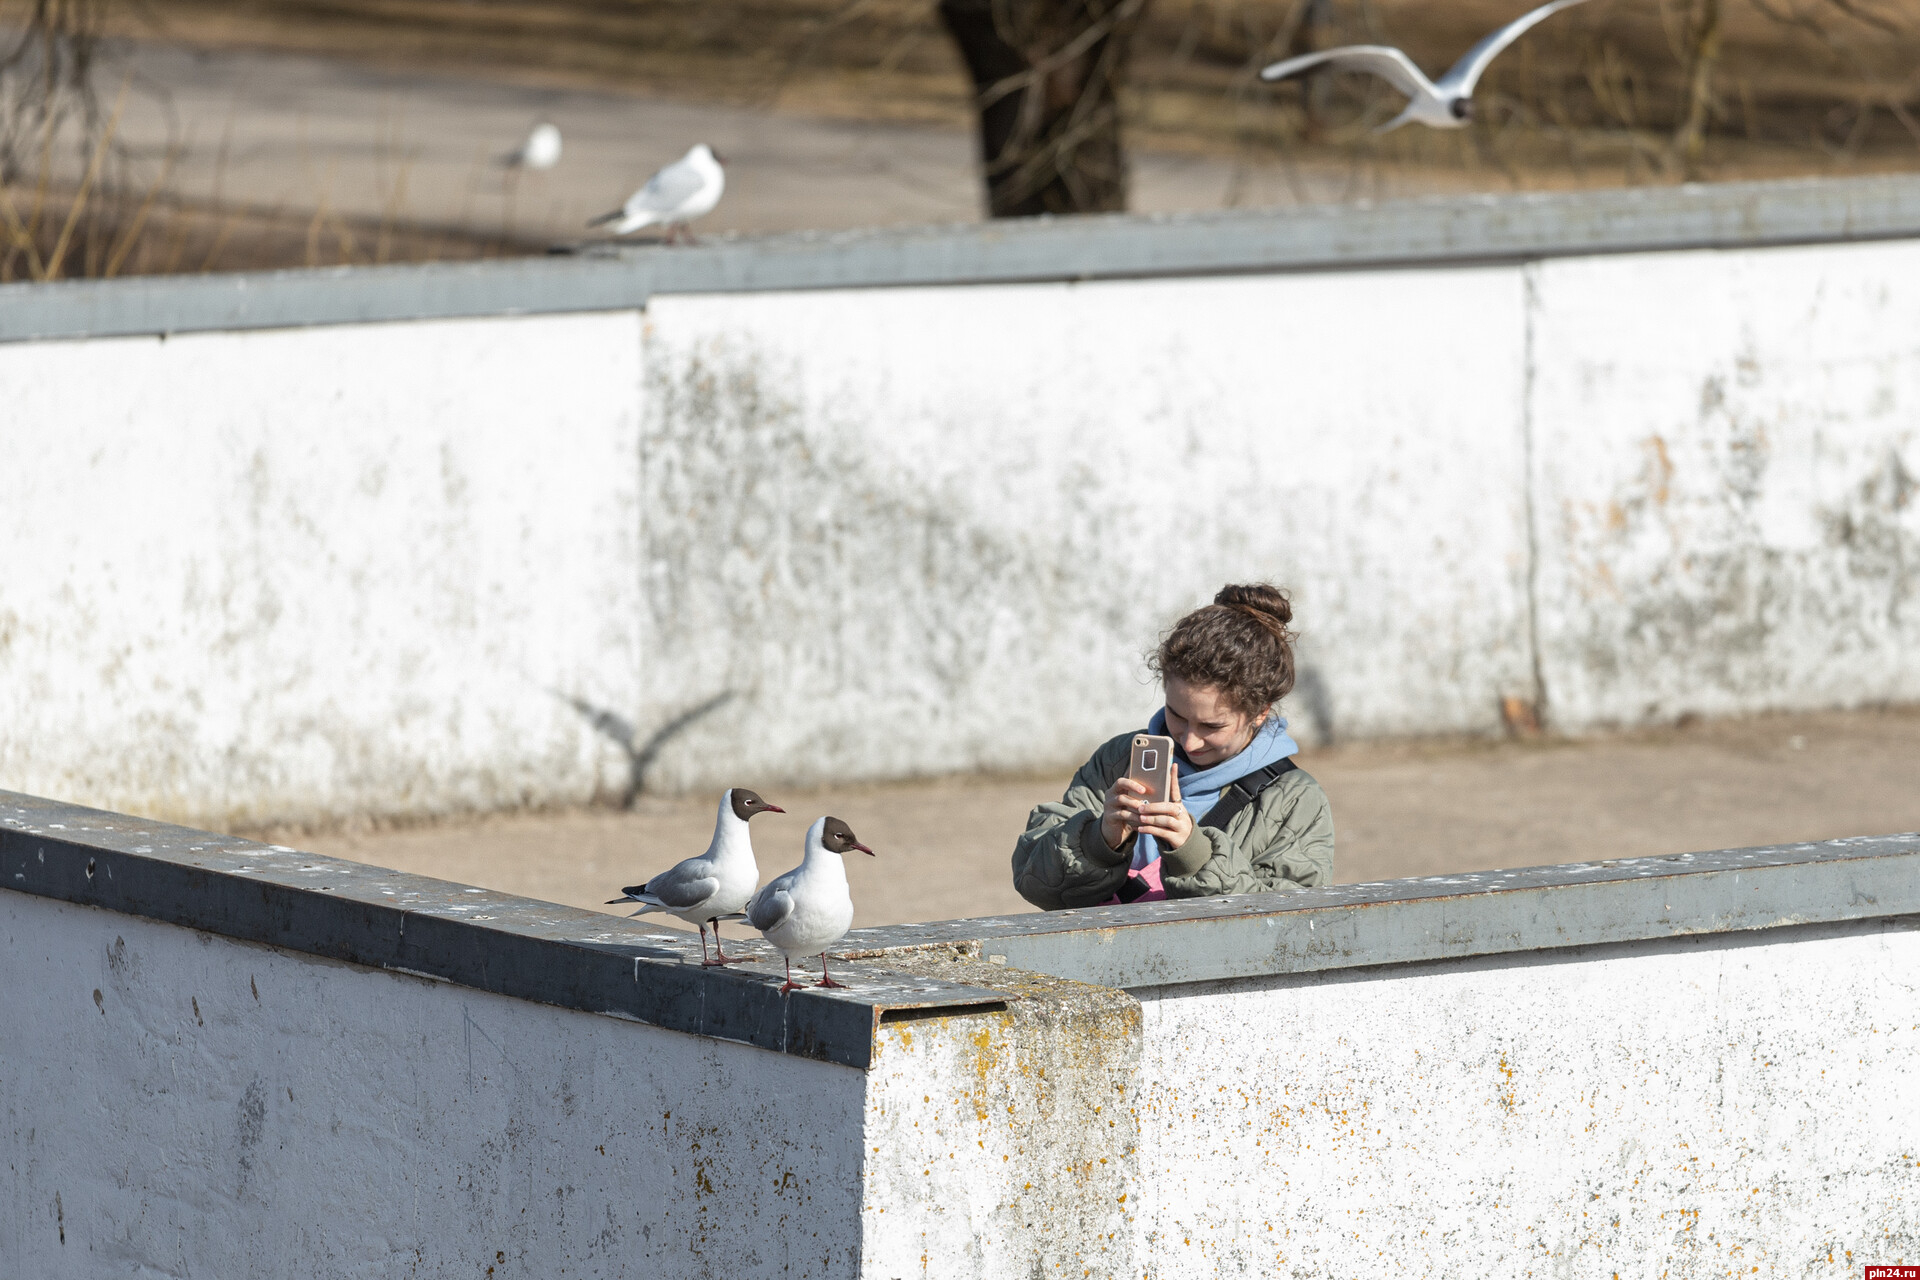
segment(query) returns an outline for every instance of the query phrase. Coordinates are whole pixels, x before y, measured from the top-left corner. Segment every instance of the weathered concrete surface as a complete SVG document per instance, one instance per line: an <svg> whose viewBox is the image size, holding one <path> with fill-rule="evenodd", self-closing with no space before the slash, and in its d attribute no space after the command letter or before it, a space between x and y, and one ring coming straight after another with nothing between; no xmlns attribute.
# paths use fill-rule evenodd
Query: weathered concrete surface
<svg viewBox="0 0 1920 1280"><path fill-rule="evenodd" d="M0 785L206 824L580 802L624 785L625 758L593 733L565 697L631 706L639 663L637 617L639 318L614 314L33 344L0 349L6 497L0 504Z"/></svg>
<svg viewBox="0 0 1920 1280"><path fill-rule="evenodd" d="M1140 1007L1126 994L935 951L913 960L891 955L888 963L951 983L997 987L1011 997L1004 1013L896 1021L882 1025L878 1052L868 1077L863 1274L876 1277L1126 1276L1139 1273L1137 1242Z"/></svg>
<svg viewBox="0 0 1920 1280"><path fill-rule="evenodd" d="M1511 269L962 288L657 298L647 313L648 412L644 428L645 700L655 705L732 693L736 699L689 729L658 775L677 787L714 781L717 758L750 775L807 779L1061 765L1154 707L1140 658L1157 633L1228 580L1270 576L1294 588L1311 693L1294 707L1310 727L1360 734L1492 729L1502 694L1527 694L1520 275ZM1426 315L1451 304L1477 317L1476 325L1430 334Z"/></svg>
<svg viewBox="0 0 1920 1280"><path fill-rule="evenodd" d="M1142 721L1156 701L1140 660L1161 629L1231 578L1273 578L1296 589L1303 679L1285 710L1311 736L1497 732L1503 698L1542 702L1559 728L1920 698L1920 502L1914 241L1902 241L1174 278L753 292L755 262L838 271L864 252L929 270L957 233L722 248L707 265L572 264L547 283L645 285L650 272L707 271L730 293L656 293L645 310L0 345L0 448L11 469L0 517L0 785L214 826L572 804L649 787L708 788L1072 765L1096 741ZM1195 230L1101 223L1136 248ZM1499 210L1479 209L1475 245L1499 250ZM1738 212L1684 192L1674 217ZM320 286L303 277L252 281L267 292ZM1030 252L1052 225L1008 237Z"/></svg>
<svg viewBox="0 0 1920 1280"><path fill-rule="evenodd" d="M867 931L850 942L842 1002L891 986L997 996L980 1012L876 1005L864 1070L645 1024L585 996L601 952L530 969L509 997L486 985L551 934L540 904L499 899L482 911L408 911L417 976L331 960L313 920L254 868L206 864L205 849L243 841L144 850L196 877L200 896L81 906L57 841L94 843L77 877L119 881L135 818L101 822L67 806L69 821L6 830L0 909L0 1148L6 1153L0 1276L89 1276L106 1271L265 1276L484 1273L550 1276L1160 1276L1369 1274L1384 1260L1419 1275L1825 1275L1920 1257L1920 1163L1911 1101L1920 1085L1920 907L1888 868L1920 856L1914 836L1700 856L1704 866L1538 868L1530 886L1423 881L1296 893L1309 920L1292 970L1115 990L1012 966L1034 917ZM1147 907L1163 955L1183 931L1200 955L1264 904L1233 899ZM1049 915L1045 929L1080 934L1083 953L1129 945L1124 915ZM1313 900L1331 922L1368 897L1375 929L1316 950ZM1782 919L1772 901L1796 865L1815 877L1805 919ZM1603 945L1546 948L1575 915L1603 923ZM679 956L619 956L624 968L700 972L689 948ZM284 948L238 940L279 928ZM1435 934L1427 908L1438 902L1452 924Z"/></svg>
<svg viewBox="0 0 1920 1280"><path fill-rule="evenodd" d="M0 891L6 982L0 982L0 1139L5 1145L0 1274L49 1280L129 1274L282 1277L507 1276L680 1277L858 1275L865 1079L856 1070L246 944L143 919Z"/></svg>
<svg viewBox="0 0 1920 1280"><path fill-rule="evenodd" d="M1920 1088L1920 936L1911 919L1605 949L1165 990L1143 998L1140 1270L1155 1276L1416 1274L1426 1276L1842 1276L1871 1262L1920 1260L1920 1136L1913 1101Z"/></svg>
<svg viewBox="0 0 1920 1280"><path fill-rule="evenodd" d="M1920 243L1873 246L1824 245L1746 253L1684 253L1545 262L1531 268L1533 454L1539 585L1540 659L1553 721L1567 728L1666 720L1679 716L1920 700L1920 350Z"/></svg>

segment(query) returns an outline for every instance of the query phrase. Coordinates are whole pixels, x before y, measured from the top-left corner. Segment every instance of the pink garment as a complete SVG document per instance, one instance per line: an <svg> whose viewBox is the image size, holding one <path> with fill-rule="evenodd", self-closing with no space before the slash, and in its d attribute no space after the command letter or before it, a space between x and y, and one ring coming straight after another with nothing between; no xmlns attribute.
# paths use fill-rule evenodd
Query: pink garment
<svg viewBox="0 0 1920 1280"><path fill-rule="evenodd" d="M1140 870L1129 870L1129 879L1143 881L1147 886L1147 891L1131 901L1138 903L1164 900L1168 897L1162 885L1161 874L1162 862L1157 859ZM1121 899L1116 895L1100 905L1121 905Z"/></svg>

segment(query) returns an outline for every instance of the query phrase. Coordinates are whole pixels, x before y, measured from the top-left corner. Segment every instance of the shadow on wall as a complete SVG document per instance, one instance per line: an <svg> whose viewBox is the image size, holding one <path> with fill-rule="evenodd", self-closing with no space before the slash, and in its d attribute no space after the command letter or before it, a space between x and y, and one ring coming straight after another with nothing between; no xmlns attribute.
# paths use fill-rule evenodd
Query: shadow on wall
<svg viewBox="0 0 1920 1280"><path fill-rule="evenodd" d="M726 690L674 715L642 741L635 725L617 713L597 706L579 697L560 694L588 723L595 731L619 748L628 760L627 783L615 799L621 808L630 808L646 788L647 775L667 745L698 722L735 698L735 691Z"/></svg>

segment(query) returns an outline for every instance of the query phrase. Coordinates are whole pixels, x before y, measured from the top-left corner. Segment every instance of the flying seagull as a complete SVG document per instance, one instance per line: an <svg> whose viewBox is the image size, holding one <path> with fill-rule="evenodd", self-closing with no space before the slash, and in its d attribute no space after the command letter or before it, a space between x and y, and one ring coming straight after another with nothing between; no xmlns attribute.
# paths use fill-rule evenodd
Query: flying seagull
<svg viewBox="0 0 1920 1280"><path fill-rule="evenodd" d="M540 122L535 125L519 148L501 157L499 163L505 168L541 171L553 168L560 160L562 153L562 138L558 127L548 122Z"/></svg>
<svg viewBox="0 0 1920 1280"><path fill-rule="evenodd" d="M825 949L840 940L852 923L853 909L842 854L856 850L874 857L874 851L858 841L851 829L840 819L829 816L817 820L807 832L803 864L769 882L746 903L744 918L786 957L786 979L779 991L783 993L803 987L792 979L791 966L793 959L820 955L822 969L821 987L838 988L845 986L829 977Z"/></svg>
<svg viewBox="0 0 1920 1280"><path fill-rule="evenodd" d="M704 967L738 962L741 957L726 957L720 945L718 919L739 912L752 896L759 878L748 829L748 820L758 812L784 813L749 789L733 788L724 793L719 804L714 837L705 853L683 861L641 885L625 888L621 897L609 901L608 905L631 902L642 904L633 916L662 910L694 924L700 929ZM706 932L712 925L717 958L707 958Z"/></svg>
<svg viewBox="0 0 1920 1280"><path fill-rule="evenodd" d="M1352 45L1303 55L1269 65L1260 73L1263 80L1276 82L1326 64L1337 70L1362 71L1377 75L1412 99L1399 115L1374 131L1382 134L1414 121L1435 128L1463 128L1472 120L1472 91L1489 64L1520 36L1546 18L1583 0L1551 0L1478 41L1437 83L1429 79L1400 48L1378 45Z"/></svg>
<svg viewBox="0 0 1920 1280"><path fill-rule="evenodd" d="M713 210L724 192L725 179L720 158L705 144L696 144L680 159L656 172L621 208L591 220L588 226L612 225L612 235L623 236L651 225L665 225L669 244L683 232L690 242L693 238L687 224Z"/></svg>

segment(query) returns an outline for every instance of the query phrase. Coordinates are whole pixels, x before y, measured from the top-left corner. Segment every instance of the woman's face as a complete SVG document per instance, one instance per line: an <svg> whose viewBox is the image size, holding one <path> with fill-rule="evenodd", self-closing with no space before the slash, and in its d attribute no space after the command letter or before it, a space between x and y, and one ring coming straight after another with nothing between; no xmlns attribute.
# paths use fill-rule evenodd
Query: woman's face
<svg viewBox="0 0 1920 1280"><path fill-rule="evenodd" d="M1264 710L1256 716L1250 716L1234 708L1219 687L1190 684L1173 675L1164 679L1167 732L1194 765L1204 768L1211 767L1237 754L1246 747L1271 712Z"/></svg>

